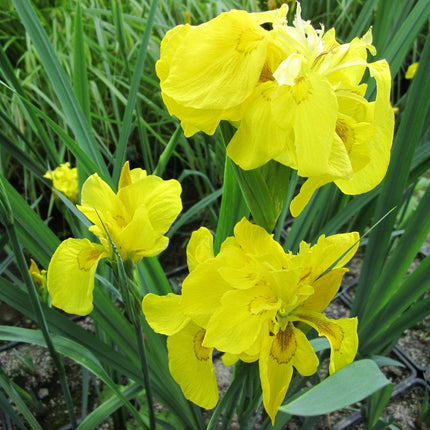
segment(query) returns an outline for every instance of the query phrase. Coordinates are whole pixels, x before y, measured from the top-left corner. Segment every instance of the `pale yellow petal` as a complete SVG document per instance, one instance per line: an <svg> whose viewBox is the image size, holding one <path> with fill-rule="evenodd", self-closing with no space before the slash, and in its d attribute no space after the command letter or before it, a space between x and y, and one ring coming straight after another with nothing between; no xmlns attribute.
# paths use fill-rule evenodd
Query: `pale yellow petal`
<svg viewBox="0 0 430 430"><path fill-rule="evenodd" d="M169 359L169 368L172 375L175 380L180 386L186 398L200 406L207 409L211 409L215 407L219 396L216 378L212 360L212 355L213 349L204 347L202 343L205 333L203 329L192 322L190 322L181 330L175 334L168 337L167 343Z"/></svg>
<svg viewBox="0 0 430 430"><path fill-rule="evenodd" d="M165 296L160 296L150 293L145 296L142 301L142 310L148 323L155 332L167 335L173 335L182 329L189 322L189 318L184 315L179 309L179 307L181 296L170 293Z"/></svg>
<svg viewBox="0 0 430 430"><path fill-rule="evenodd" d="M47 275L47 287L52 299L52 304L57 307L71 314L84 315L91 313L93 306L93 299L94 279L95 273L99 260L107 256L104 248L100 245L94 244L87 239L67 239L61 243L53 255L50 262Z"/></svg>

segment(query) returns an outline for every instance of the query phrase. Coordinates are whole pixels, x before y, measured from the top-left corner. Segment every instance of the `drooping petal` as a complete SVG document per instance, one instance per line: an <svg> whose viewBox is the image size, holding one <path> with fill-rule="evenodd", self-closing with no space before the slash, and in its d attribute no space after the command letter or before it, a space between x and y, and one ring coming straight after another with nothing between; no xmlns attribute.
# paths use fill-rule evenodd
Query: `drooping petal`
<svg viewBox="0 0 430 430"><path fill-rule="evenodd" d="M187 246L187 262L188 268L190 272L192 271L201 264L210 259L214 258L213 241L213 235L206 227L202 227L193 232Z"/></svg>
<svg viewBox="0 0 430 430"><path fill-rule="evenodd" d="M95 273L99 260L107 256L106 252L103 246L94 244L87 239L67 239L61 243L53 255L48 268L47 281L47 287L52 299L52 305L72 314L83 315L88 315L93 310L93 299L94 279Z"/></svg>
<svg viewBox="0 0 430 430"><path fill-rule="evenodd" d="M179 309L179 307L181 296L171 293L161 297L151 293L144 296L142 303L142 310L148 323L155 332L167 335L172 335L178 332L189 322L189 318L184 315Z"/></svg>
<svg viewBox="0 0 430 430"><path fill-rule="evenodd" d="M284 117L282 121L277 121L277 102L286 102L279 97L275 98L276 94L277 85L275 81L269 81L262 84L257 88L244 117L241 121L238 129L228 145L227 150L227 155L244 170L254 169L261 166L282 153L284 164L294 167L295 161L295 149L291 137L292 129L288 121L288 117ZM290 147L288 150L288 143Z"/></svg>
<svg viewBox="0 0 430 430"><path fill-rule="evenodd" d="M280 330L272 336L266 336L263 340L259 362L261 383L263 391L263 402L266 410L271 419L273 425L279 407L282 403L284 399L289 386L294 366L302 375L307 376L314 374L316 372L318 364L318 359L312 347L306 337L300 330L296 329L292 323L289 323L284 330Z"/></svg>
<svg viewBox="0 0 430 430"><path fill-rule="evenodd" d="M290 205L290 211L293 217L298 217L311 199L313 194L317 189L331 181L331 177L327 175L325 176L315 177L311 177L306 180L301 187L299 193L293 199Z"/></svg>
<svg viewBox="0 0 430 430"><path fill-rule="evenodd" d="M319 76L310 75L306 77L299 78L297 82L291 89L294 104L292 110L293 117L298 170L299 175L305 177L320 176L328 173L329 160L332 146L337 116L337 102L333 87L331 86L329 82Z"/></svg>
<svg viewBox="0 0 430 430"><path fill-rule="evenodd" d="M221 306L217 308L208 323L204 344L232 354L238 354L245 352L252 355L257 352L250 349L254 347L258 347L259 342L259 338L263 332L268 330L268 324L274 317L280 305L279 301L273 295L270 288L260 286L243 290L235 290L226 292L221 299Z"/></svg>
<svg viewBox="0 0 430 430"><path fill-rule="evenodd" d="M329 368L331 374L349 364L354 360L358 347L357 322L357 318L344 318L337 320L330 320L321 313L302 310L298 310L293 316L298 320L304 322L317 330L318 334L327 338L331 347L330 363Z"/></svg>
<svg viewBox="0 0 430 430"><path fill-rule="evenodd" d="M212 358L213 349L204 347L202 343L205 333L204 329L190 321L182 330L168 337L167 343L169 359L169 368L172 375L175 380L180 386L186 398L190 400L203 408L210 409L214 408L219 398L218 389Z"/></svg>
<svg viewBox="0 0 430 430"><path fill-rule="evenodd" d="M358 171L348 180L339 179L334 183L346 194L355 194L369 191L375 187L381 182L385 175L388 167L394 130L394 113L390 101L391 79L388 64L384 59L367 65L368 66L371 76L375 78L377 90L376 100L370 104L373 110L373 121L372 123L374 134L367 147L369 160L368 164Z"/></svg>

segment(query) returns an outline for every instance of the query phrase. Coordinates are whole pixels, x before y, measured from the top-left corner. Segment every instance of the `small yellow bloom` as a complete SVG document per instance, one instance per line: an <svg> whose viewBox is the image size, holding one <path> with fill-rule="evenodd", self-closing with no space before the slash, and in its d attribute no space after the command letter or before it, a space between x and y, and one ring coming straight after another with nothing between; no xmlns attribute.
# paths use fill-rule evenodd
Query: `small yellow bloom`
<svg viewBox="0 0 430 430"><path fill-rule="evenodd" d="M29 268L29 272L32 279L36 287L40 300L45 303L48 299L47 282L46 277L47 271L43 269L40 270L36 262L32 259L30 259L31 263Z"/></svg>
<svg viewBox="0 0 430 430"><path fill-rule="evenodd" d="M413 78L415 75L419 63L417 62L414 63L408 66L408 68L405 75L405 79L413 79Z"/></svg>
<svg viewBox="0 0 430 430"><path fill-rule="evenodd" d="M210 400L201 391L203 373L199 373L197 362L214 348L225 353L225 363L233 363L237 358L247 362L258 361L263 392L263 404L273 422L287 392L294 368L302 375L309 376L317 371L318 358L302 329L304 325L314 328L319 335L327 338L331 347L329 371L333 373L351 362L356 355L358 343L356 318L329 319L322 314L339 289L343 276L347 270L343 266L352 258L358 247L359 233L342 234L326 237L322 235L313 247L303 241L298 254L286 253L278 243L262 228L244 219L235 226L234 236L226 239L218 255L214 258L210 233L204 229L195 233L190 242L193 269L183 283L181 296L170 295L163 297L148 295L143 302L143 310L152 328L158 332L169 335L169 340L191 323L190 333L181 337L174 346L188 352L186 359L169 352L170 368L176 372L174 376L189 399L201 405ZM173 300L175 309L170 308Z"/></svg>
<svg viewBox="0 0 430 430"><path fill-rule="evenodd" d="M116 194L96 173L89 177L83 185L81 195L81 205L76 207L94 224L89 228L99 239L102 244L95 244L86 239L68 239L61 243L53 255L48 268L47 282L53 305L71 313L82 315L88 314L93 310L92 297L95 272L100 259L112 256L111 239L123 261L130 260L136 264L143 258L158 255L168 246L168 239L165 234L182 209L182 205L180 197L181 189L179 182L172 180L165 181L158 177L146 174L142 169L130 170L128 162L123 167Z"/></svg>
<svg viewBox="0 0 430 430"><path fill-rule="evenodd" d="M53 187L54 195L55 197L55 190L59 191L63 194L73 203L77 202L78 192L78 185L77 168L71 168L69 162L67 162L62 164L52 171L47 171L44 176L46 178L51 179L53 183Z"/></svg>
<svg viewBox="0 0 430 430"><path fill-rule="evenodd" d="M162 42L160 59L157 65L163 99L170 113L180 118L186 137L200 131L213 134L221 120L232 121L238 128L227 148L227 155L244 170L255 169L272 160L297 170L299 175L308 179L300 193L292 202L291 211L295 217L302 211L316 189L332 181L346 194L361 194L376 187L385 175L389 161L394 127L394 116L390 101L391 76L387 62L383 59L372 63L367 62L367 53L375 54L370 31L346 44L336 42L335 30L314 29L309 21L302 20L300 4L297 3L296 16L291 26L286 21L288 7L284 4L280 9L263 13L248 13L233 9L200 26L178 26L168 32ZM366 85L361 83L367 69L376 83L376 98L371 103L365 99ZM265 22L273 28L268 31L262 27Z"/></svg>

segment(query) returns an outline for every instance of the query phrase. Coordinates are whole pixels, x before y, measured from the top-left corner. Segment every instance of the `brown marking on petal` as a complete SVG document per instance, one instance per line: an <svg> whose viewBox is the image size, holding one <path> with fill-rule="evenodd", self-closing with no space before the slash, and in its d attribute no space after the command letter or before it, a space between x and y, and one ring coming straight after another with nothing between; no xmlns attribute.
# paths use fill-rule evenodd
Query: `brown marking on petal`
<svg viewBox="0 0 430 430"><path fill-rule="evenodd" d="M268 310L272 309L277 305L278 301L275 297L259 296L257 296L250 301L248 305L248 311L253 315L261 315L268 311Z"/></svg>
<svg viewBox="0 0 430 430"><path fill-rule="evenodd" d="M194 353L196 357L199 361L208 361L211 356L211 354L212 348L208 348L203 346L202 343L206 332L204 329L200 329L194 336L193 340L194 352Z"/></svg>
<svg viewBox="0 0 430 430"><path fill-rule="evenodd" d="M261 83L269 81L273 81L274 79L272 72L267 62L264 63L263 68L260 75L259 82Z"/></svg>
<svg viewBox="0 0 430 430"><path fill-rule="evenodd" d="M79 269L85 271L89 271L94 265L99 258L102 252L102 251L92 248L90 249L84 249L79 252L77 256L78 265Z"/></svg>
<svg viewBox="0 0 430 430"><path fill-rule="evenodd" d="M354 130L343 121L339 118L336 123L336 132L338 135L342 140L348 153L349 154L352 148L355 138Z"/></svg>
<svg viewBox="0 0 430 430"><path fill-rule="evenodd" d="M114 219L120 227L124 227L128 224L127 223L125 219L122 215L120 215L118 214L113 217Z"/></svg>
<svg viewBox="0 0 430 430"><path fill-rule="evenodd" d="M265 37L264 33L261 33L257 31L251 31L248 29L243 31L238 35L237 42L235 48L236 51L246 56L247 55L257 48L258 45Z"/></svg>
<svg viewBox="0 0 430 430"><path fill-rule="evenodd" d="M291 87L291 91L294 98L297 104L299 104L303 101L307 99L312 92L312 88L310 84L309 80L303 77L300 77L295 80L295 85Z"/></svg>
<svg viewBox="0 0 430 430"><path fill-rule="evenodd" d="M332 342L333 342L332 347L334 351L339 351L345 335L342 327L332 322L321 320L310 315L304 314L296 314L296 316L306 323L308 321L314 324L321 336L328 337L329 335Z"/></svg>
<svg viewBox="0 0 430 430"><path fill-rule="evenodd" d="M279 364L288 364L293 358L295 354L297 347L297 341L294 335L293 329L289 323L285 330L280 330L274 337L270 352L270 356Z"/></svg>

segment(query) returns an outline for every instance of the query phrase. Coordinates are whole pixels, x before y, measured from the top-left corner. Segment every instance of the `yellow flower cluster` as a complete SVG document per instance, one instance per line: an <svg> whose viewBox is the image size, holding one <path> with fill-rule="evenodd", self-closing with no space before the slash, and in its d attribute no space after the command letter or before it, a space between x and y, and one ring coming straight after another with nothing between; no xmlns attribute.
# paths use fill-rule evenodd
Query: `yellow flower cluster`
<svg viewBox="0 0 430 430"><path fill-rule="evenodd" d="M346 194L361 194L374 188L384 177L389 162L394 126L394 116L390 101L391 76L387 61L381 60L371 63L367 62L367 53L375 54L370 31L363 36L345 44L339 44L335 38L335 30L314 29L310 23L301 18L301 5L297 2L297 12L292 26L286 22L287 4L275 11L256 13L234 10L224 13L210 21L199 26L183 25L175 27L167 33L161 44L161 56L156 66L164 101L170 113L180 118L186 137L200 131L213 134L221 120L228 120L238 128L227 148L228 156L244 170L253 169L273 160L297 170L299 175L308 179L291 205L291 212L295 217L302 211L316 189L332 181ZM367 87L362 81L366 68L376 83L376 99L370 102L364 97Z"/></svg>
<svg viewBox="0 0 430 430"><path fill-rule="evenodd" d="M77 202L78 194L78 183L77 168L71 168L69 161L60 165L52 171L47 171L44 176L46 178L51 179L53 183L53 187L54 195L55 197L55 190L59 191L63 194L73 203Z"/></svg>
<svg viewBox="0 0 430 430"><path fill-rule="evenodd" d="M218 389L211 355L215 348L225 353L223 362L230 364L240 359L246 362L258 361L265 409L274 423L278 409L285 397L294 369L306 377L317 371L318 359L303 330L303 326L312 327L322 336L327 338L331 346L330 373L337 371L354 360L358 347L357 318L328 319L322 313L339 289L342 278L347 269L343 267L352 257L358 248L359 234L355 233L340 234L327 237L321 236L314 247L302 241L298 254L287 253L264 229L244 219L235 226L234 236L226 239L218 255L214 258L212 234L203 227L193 233L186 251L190 273L183 283L181 295L170 294L161 297L151 294L145 296L142 303L143 311L149 324L155 331L169 336L167 342L171 374L181 387L186 397L202 407L213 408L218 400Z"/></svg>
<svg viewBox="0 0 430 430"><path fill-rule="evenodd" d="M61 243L53 255L48 268L47 287L52 299L53 305L70 313L81 315L88 315L93 309L92 298L95 272L100 259L112 256L111 240L123 261L130 260L135 264L143 258L158 255L167 247L169 241L165 234L182 209L181 195L181 186L177 180L165 180L153 175L147 175L146 171L138 168L131 170L127 161L122 170L116 194L96 173L89 177L83 185L81 193L81 205L77 208L94 224L88 229L99 238L101 244L96 244L86 239L69 238Z"/></svg>

